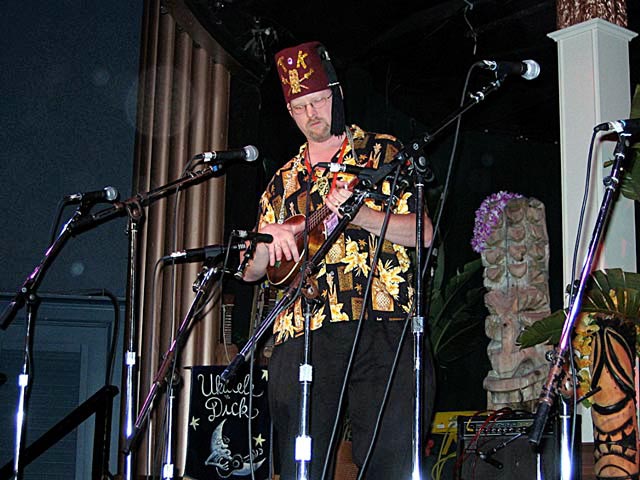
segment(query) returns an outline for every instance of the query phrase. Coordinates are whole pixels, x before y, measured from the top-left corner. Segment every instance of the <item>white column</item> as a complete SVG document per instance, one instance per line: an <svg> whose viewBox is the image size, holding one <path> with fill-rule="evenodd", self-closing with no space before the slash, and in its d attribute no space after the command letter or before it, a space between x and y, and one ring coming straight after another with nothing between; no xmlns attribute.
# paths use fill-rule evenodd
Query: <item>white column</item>
<svg viewBox="0 0 640 480"><path fill-rule="evenodd" d="M630 117L630 81L628 43L638 34L601 19L594 19L548 34L557 43L558 53L561 146L563 263L563 284L568 285L573 279L579 277L604 193L603 179L610 171L609 167L604 168L604 162L610 158L617 139L614 135L608 140L604 140L601 133L594 149L590 194L576 267L575 277L571 274L574 248L585 183L590 138L594 127L603 122ZM596 269L611 268L621 268L628 271L636 271L634 206L632 201L620 196L614 205L606 236ZM583 440L592 442L593 436L589 412L583 412Z"/></svg>

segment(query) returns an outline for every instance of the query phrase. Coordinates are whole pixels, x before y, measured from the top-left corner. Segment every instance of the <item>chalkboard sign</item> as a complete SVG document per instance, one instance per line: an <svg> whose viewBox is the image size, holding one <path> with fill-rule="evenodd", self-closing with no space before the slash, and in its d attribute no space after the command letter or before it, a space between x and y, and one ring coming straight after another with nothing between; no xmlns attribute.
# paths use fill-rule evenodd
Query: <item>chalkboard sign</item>
<svg viewBox="0 0 640 480"><path fill-rule="evenodd" d="M239 370L235 378L226 385L220 380L220 375L225 367L219 366L197 366L192 368L192 374L186 460L185 465L185 477L196 480L227 479L250 479L252 470L256 480L266 480L270 478L270 424L267 401L267 386L268 376L266 367L254 367L253 383L251 381L248 367ZM249 433L249 421L251 426L251 433Z"/></svg>

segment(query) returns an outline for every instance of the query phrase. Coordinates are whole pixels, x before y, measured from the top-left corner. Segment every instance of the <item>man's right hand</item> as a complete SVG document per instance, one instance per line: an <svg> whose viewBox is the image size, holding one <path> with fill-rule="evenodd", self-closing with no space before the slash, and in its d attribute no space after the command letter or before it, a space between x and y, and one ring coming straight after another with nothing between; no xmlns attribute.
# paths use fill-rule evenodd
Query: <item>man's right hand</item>
<svg viewBox="0 0 640 480"><path fill-rule="evenodd" d="M273 238L273 242L266 244L267 243L260 244L267 248L268 258L268 265L273 266L284 257L286 260L298 262L300 258L300 253L297 247L296 238L299 228L292 224L285 223L281 224L276 223L264 225L259 231L262 233L270 234Z"/></svg>
<svg viewBox="0 0 640 480"><path fill-rule="evenodd" d="M300 253L297 247L296 240L296 234L301 233L305 225L298 225L291 223L285 223L281 224L276 223L263 225L258 231L272 236L274 240L270 243L258 243L254 253L253 259L246 268L243 277L244 281L257 281L265 275L268 266L273 266L284 258L289 261L293 260L297 263L300 259Z"/></svg>

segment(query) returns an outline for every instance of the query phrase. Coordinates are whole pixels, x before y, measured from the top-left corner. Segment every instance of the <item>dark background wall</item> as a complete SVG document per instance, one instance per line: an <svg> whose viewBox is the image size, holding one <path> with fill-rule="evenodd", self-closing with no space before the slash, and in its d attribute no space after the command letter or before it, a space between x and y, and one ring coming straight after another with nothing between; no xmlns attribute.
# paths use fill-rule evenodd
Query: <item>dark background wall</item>
<svg viewBox="0 0 640 480"><path fill-rule="evenodd" d="M0 163L2 167L0 233L0 305L2 309L45 255L60 200L66 194L99 190L110 184L126 199L131 193L142 2L132 1L63 0L57 1L28 0L0 3L1 56L0 79ZM76 294L81 289L107 289L122 299L125 293L127 262L126 219L120 218L71 239L51 267L39 291L43 300L33 329L32 376L26 440L28 445L107 383L119 385L122 344L112 356L112 342L123 334L116 327L114 307L109 300ZM5 331L0 330L0 374L6 375L6 383L0 386L0 468L13 457L18 394L17 379L23 364L25 321L22 309ZM25 478L90 478L94 425L90 419L27 469ZM116 472L119 395L115 401L110 471ZM71 206L62 212L63 223L74 210ZM111 364L111 377L105 378Z"/></svg>
<svg viewBox="0 0 640 480"><path fill-rule="evenodd" d="M126 198L130 195L136 108L140 28L142 6L140 2L102 2L93 0L52 2L28 0L24 2L3 2L0 8L2 23L2 66L0 73L2 104L0 111L0 162L4 172L0 197L3 208L0 232L0 261L3 273L0 277L0 291L13 292L40 261L49 242L49 233L56 216L57 202L66 194L95 190L112 185ZM107 288L122 297L125 290L127 243L124 219L118 219L77 237L68 244L49 272L42 286L43 291L63 291L92 287ZM64 211L63 221L74 211L70 208Z"/></svg>

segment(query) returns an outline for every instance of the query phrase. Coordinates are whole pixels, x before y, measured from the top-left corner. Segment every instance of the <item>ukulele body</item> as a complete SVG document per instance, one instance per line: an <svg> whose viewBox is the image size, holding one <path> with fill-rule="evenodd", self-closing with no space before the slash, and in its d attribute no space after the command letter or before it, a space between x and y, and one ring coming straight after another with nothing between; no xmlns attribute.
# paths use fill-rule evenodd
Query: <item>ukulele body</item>
<svg viewBox="0 0 640 480"><path fill-rule="evenodd" d="M305 255L304 244L304 237L305 215L299 214L286 219L284 224L289 224L294 226L301 232L295 235L297 249L300 253L300 260L297 262L293 260L288 260L284 257L273 266L267 266L267 278L274 286L281 287L287 286L295 277L299 270L300 263L302 262ZM323 243L325 239L324 223L320 222L317 226L310 231L308 244L310 257L314 255Z"/></svg>

